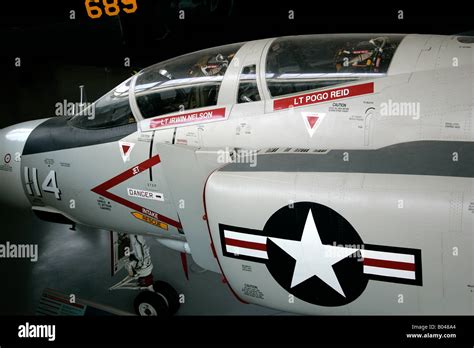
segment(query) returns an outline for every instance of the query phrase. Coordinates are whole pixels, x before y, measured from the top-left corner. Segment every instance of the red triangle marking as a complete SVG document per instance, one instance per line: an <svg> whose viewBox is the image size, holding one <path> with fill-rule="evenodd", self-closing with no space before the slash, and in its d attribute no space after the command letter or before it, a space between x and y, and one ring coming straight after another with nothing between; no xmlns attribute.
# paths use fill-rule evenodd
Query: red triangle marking
<svg viewBox="0 0 474 348"><path fill-rule="evenodd" d="M122 145L122 150L124 155L126 155L130 149L130 146L128 145Z"/></svg>
<svg viewBox="0 0 474 348"><path fill-rule="evenodd" d="M181 221L176 221L151 210L141 206L122 197L115 195L108 190L145 171L161 162L159 155L156 155L133 167L123 172L90 190L95 193L136 211L155 218L178 228L182 228ZM139 172L135 174L135 168L140 168Z"/></svg>
<svg viewBox="0 0 474 348"><path fill-rule="evenodd" d="M307 116L307 118L310 128L313 129L318 120L319 117L315 116Z"/></svg>

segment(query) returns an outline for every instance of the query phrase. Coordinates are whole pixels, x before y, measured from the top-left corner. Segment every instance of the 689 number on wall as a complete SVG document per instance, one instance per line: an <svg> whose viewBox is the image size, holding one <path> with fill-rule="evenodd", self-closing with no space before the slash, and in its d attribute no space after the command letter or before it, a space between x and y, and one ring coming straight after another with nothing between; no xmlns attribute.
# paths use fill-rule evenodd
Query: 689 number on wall
<svg viewBox="0 0 474 348"><path fill-rule="evenodd" d="M93 19L97 19L101 17L105 11L106 16L114 16L119 15L121 11L125 12L127 14L134 13L137 9L137 0L85 0L85 5L88 16Z"/></svg>

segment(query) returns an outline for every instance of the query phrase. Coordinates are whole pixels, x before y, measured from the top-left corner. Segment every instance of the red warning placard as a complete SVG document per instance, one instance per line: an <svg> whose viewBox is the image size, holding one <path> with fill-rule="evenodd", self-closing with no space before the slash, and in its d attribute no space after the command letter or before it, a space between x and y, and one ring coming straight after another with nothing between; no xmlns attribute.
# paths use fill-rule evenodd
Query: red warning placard
<svg viewBox="0 0 474 348"><path fill-rule="evenodd" d="M166 116L153 119L150 122L150 128L154 129L166 127L171 127L189 124L195 123L199 123L209 121L221 119L225 119L225 108L218 108L214 109L206 110L182 114Z"/></svg>
<svg viewBox="0 0 474 348"><path fill-rule="evenodd" d="M280 110L295 107L313 104L326 102L334 100L356 96L373 93L374 91L374 82L357 85L349 86L320 91L274 100L274 110Z"/></svg>

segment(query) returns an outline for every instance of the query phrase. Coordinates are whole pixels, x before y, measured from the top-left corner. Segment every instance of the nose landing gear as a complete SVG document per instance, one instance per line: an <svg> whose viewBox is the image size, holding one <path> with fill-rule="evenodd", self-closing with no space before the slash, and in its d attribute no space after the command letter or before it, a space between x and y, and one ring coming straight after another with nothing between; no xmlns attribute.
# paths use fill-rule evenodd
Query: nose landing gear
<svg viewBox="0 0 474 348"><path fill-rule="evenodd" d="M134 300L134 308L137 315L142 316L149 316L168 317L175 314L178 310L180 305L179 296L176 290L169 283L159 280L154 282L152 273L153 267L149 251L149 247L147 246L143 237L136 235L130 235L130 245L132 250L130 254L127 266L128 274L124 279L110 288L109 290L116 290L120 289L131 290L141 290Z"/></svg>

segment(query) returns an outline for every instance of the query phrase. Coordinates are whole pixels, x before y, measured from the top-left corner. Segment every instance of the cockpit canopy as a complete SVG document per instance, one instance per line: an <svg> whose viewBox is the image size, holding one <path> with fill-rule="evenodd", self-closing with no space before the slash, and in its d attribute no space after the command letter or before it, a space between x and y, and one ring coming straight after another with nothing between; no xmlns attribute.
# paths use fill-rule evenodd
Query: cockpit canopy
<svg viewBox="0 0 474 348"><path fill-rule="evenodd" d="M276 39L272 44L267 55L266 64L266 80L269 91L272 97L280 96L349 82L362 79L373 79L386 74L395 51L403 37L402 35L382 35L358 34L346 35L312 35L292 37L284 37Z"/></svg>
<svg viewBox="0 0 474 348"><path fill-rule="evenodd" d="M136 122L135 117L148 118L217 104L220 86L227 70L237 52L245 43L237 43L208 49L188 54L159 63L144 69L135 76L119 85L94 103L95 118L78 115L72 118L70 122L73 126L90 129L101 129L127 125ZM313 35L277 38L271 43L266 57L265 70L266 84L271 98L364 79L372 79L386 75L392 59L404 35L383 35L365 34L337 35ZM253 80L249 82L256 96L243 98L236 96L236 103L259 101L254 64L252 72L242 72L240 79L253 75ZM136 100L136 107L133 114L128 100ZM129 89L133 87L132 96Z"/></svg>
<svg viewBox="0 0 474 348"><path fill-rule="evenodd" d="M134 93L140 114L144 118L148 118L174 112L208 106L216 105L220 86L226 70L236 53L243 43L238 43L224 46L216 47L188 54L159 63L144 69L138 73L135 84ZM129 104L129 90L133 76L102 97L91 106L95 111L95 118L83 116L91 113L85 112L72 118L70 122L73 126L90 129L97 129L121 126L136 122Z"/></svg>
<svg viewBox="0 0 474 348"><path fill-rule="evenodd" d="M157 64L143 70L137 77L135 89L135 95L140 112L143 118L148 118L174 112L209 106L216 105L220 86L224 75L235 54L243 44L239 43L205 50L189 54Z"/></svg>

